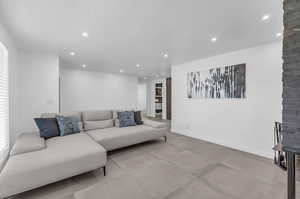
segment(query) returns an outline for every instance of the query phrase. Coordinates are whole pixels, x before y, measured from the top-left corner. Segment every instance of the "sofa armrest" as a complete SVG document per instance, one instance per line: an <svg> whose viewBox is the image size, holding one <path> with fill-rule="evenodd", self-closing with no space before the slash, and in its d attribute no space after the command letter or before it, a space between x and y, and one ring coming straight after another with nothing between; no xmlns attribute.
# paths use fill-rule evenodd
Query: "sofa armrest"
<svg viewBox="0 0 300 199"><path fill-rule="evenodd" d="M143 119L144 125L150 126L154 128L160 128L158 129L163 128L167 128L168 126L166 123L154 121L153 120L145 119L144 121Z"/></svg>
<svg viewBox="0 0 300 199"><path fill-rule="evenodd" d="M46 148L46 146L45 139L40 137L35 133L22 133L17 139L12 148L10 152L10 156L12 156L24 153L41 150L45 148Z"/></svg>

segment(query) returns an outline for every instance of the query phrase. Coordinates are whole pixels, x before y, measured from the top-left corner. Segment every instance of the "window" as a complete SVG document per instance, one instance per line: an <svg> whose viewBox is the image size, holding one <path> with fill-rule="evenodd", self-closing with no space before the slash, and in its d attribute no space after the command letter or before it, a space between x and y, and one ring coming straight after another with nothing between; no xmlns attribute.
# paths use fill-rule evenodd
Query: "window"
<svg viewBox="0 0 300 199"><path fill-rule="evenodd" d="M4 45L0 42L0 159L3 154L8 151L9 145L9 106L8 75L8 54L7 50Z"/></svg>

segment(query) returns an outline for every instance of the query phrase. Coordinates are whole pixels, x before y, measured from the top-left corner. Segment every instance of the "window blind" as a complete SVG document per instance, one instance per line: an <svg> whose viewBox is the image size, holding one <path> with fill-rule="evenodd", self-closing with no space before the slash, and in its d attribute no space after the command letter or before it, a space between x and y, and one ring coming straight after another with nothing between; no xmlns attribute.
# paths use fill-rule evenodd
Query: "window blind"
<svg viewBox="0 0 300 199"><path fill-rule="evenodd" d="M9 83L8 77L9 79L8 72L8 54L7 50L4 45L0 42L0 156L4 154L3 153L7 151L9 146L9 88L8 81Z"/></svg>

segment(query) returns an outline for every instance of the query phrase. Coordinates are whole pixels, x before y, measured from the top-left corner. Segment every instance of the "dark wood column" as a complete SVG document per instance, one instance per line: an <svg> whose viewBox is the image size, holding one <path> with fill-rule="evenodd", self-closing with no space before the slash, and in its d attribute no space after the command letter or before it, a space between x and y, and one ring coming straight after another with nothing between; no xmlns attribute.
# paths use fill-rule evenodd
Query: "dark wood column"
<svg viewBox="0 0 300 199"><path fill-rule="evenodd" d="M167 120L171 120L172 102L172 82L171 78L168 78L167 77L166 82L167 100L166 98L167 106L166 104L167 108L167 115L166 113L167 117Z"/></svg>

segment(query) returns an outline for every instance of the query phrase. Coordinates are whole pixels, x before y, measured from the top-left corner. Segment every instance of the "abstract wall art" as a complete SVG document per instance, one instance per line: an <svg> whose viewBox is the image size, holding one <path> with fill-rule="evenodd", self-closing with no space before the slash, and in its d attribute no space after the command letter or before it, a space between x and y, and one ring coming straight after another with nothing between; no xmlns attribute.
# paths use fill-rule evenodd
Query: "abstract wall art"
<svg viewBox="0 0 300 199"><path fill-rule="evenodd" d="M246 98L246 64L239 64L237 65L213 68L208 70L192 72L187 73L187 97L190 98L213 99L236 98Z"/></svg>

